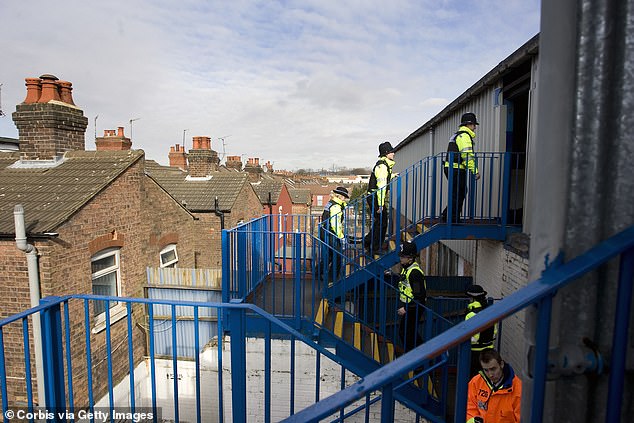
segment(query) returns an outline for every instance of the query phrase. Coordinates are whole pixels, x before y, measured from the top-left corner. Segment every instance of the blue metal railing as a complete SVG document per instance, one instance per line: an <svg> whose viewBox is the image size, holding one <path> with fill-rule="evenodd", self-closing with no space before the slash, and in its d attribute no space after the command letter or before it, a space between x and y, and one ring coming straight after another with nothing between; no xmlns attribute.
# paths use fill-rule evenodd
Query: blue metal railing
<svg viewBox="0 0 634 423"><path fill-rule="evenodd" d="M23 407L33 410L38 406L50 411L76 412L82 410L108 409L112 417L113 411L152 412L155 420L222 421L229 415L236 423L263 416L258 404L264 409L264 421L278 420L320 399L324 394L348 385L346 372L339 357L280 320L251 304L237 303L208 303L83 295L74 295L63 297L46 297L39 306L0 321L0 389L5 422L8 410ZM185 309L193 310L194 328L198 327L204 310L213 308L218 317L219 331L230 333L230 359L225 358L222 337L213 339L201 338L195 328L194 342L196 350L204 352L193 360L180 361L176 338L176 322ZM41 313L46 350L44 356L46 403L42 405L34 394L35 381L30 370L32 365L30 343L29 319L36 313ZM170 314L174 349L170 359L159 359L154 352L155 327L152 322L155 315ZM247 403L247 355L253 352L265 353L262 372L263 378L261 395L250 389ZM256 315L266 323L260 337L263 349L247 342L246 315ZM289 362L271 361L272 344L275 340L275 333L285 333L286 342L290 342ZM107 311L105 330L95 334L92 313L96 303L102 303ZM203 355L216 364L217 375L203 375L210 365L200 366ZM289 384L282 393L274 387L281 375L289 373ZM324 372L342 378L333 384L321 381ZM296 383L295 378L306 378L307 370L314 372L312 383ZM231 390L227 393L223 379L223 368L231 376ZM146 331L147 345L138 336L139 325ZM19 366L26 370L23 378L14 377ZM313 397L306 395L307 386L314 386ZM18 352L16 340L24 341L24 348ZM140 370L148 367L143 380L139 380ZM119 302L117 307L109 308L109 302ZM127 314L118 314L116 310L124 310ZM204 344L211 345L210 349L203 349ZM298 356L301 344L304 352ZM54 421L63 420L56 415Z"/></svg>
<svg viewBox="0 0 634 423"><path fill-rule="evenodd" d="M338 309L345 312L347 321L360 323L400 350L414 348L400 339L397 332L399 319L397 311L399 307L399 293L396 280L385 283L383 271L376 275L366 270L349 251L339 251L308 233L302 232L281 232L260 230L254 225L253 230L227 231L226 237L236 243L243 243L246 248L230 248L230 261L243 264L234 267L226 277L242 281L245 287L233 290L242 293L239 298L245 298L276 316L293 318L295 329L301 329L301 319L307 321L305 327L311 327L318 311L317 307L322 299L328 303L330 309ZM415 321L421 323L415 328L407 328L407 332L414 331L424 339L429 339L448 327L450 322L415 301L417 305L410 310L416 315ZM249 270L251 252L247 246L257 244L268 245L279 240L281 241L270 258L275 263L255 263L262 269L273 269L268 273ZM364 280L351 290L347 290L340 284L331 289L326 288L338 279L336 273L349 274L359 272L359 278ZM328 266L325 256L330 256L338 270ZM296 221L295 216L283 216L290 221ZM236 286L228 280L225 286ZM349 305L348 310L344 310L345 303Z"/></svg>
<svg viewBox="0 0 634 423"><path fill-rule="evenodd" d="M450 172L448 181L443 172L447 152L423 159L405 170L390 182L384 216L390 215L388 219L379 218L375 208L377 192L361 197L350 202L344 212L347 246L335 256L347 266L364 267L360 259L374 260L375 253L383 253L374 247L365 248L366 237L374 230L385 234L383 241L390 239L395 241L397 250L402 237L395 234L408 233L415 237L420 226L424 229L441 222L442 210L447 207L447 215L452 216L454 206L451 196L446 195L451 185L459 183ZM265 215L223 233L223 282L224 302L234 298L243 298L273 273L291 273L289 259L294 252L289 250L294 232L309 234L316 238L303 241L301 253L314 259L320 254L314 249L323 249L323 245L317 242L320 216L278 215ZM467 179L468 193L460 214L465 222L476 228L487 225L497 227L497 238L504 239L508 225L520 222L521 208L512 209L511 193L522 193L523 185L521 153L484 153L475 154L481 178L477 181L471 177ZM311 267L315 271L316 261L307 261L302 264L302 270ZM448 218L447 225L450 229L457 225ZM450 231L443 233L443 237L452 237ZM380 249L386 245L382 241ZM462 233L456 232L458 238Z"/></svg>
<svg viewBox="0 0 634 423"><path fill-rule="evenodd" d="M391 422L393 409L390 404L385 404L386 399L391 399L394 383L421 364L457 346L459 351L456 398L454 416L455 421L465 421L470 349L470 337L495 323L532 305L538 308L538 325L535 342L531 422L541 422L548 365L549 334L552 299L561 288L620 255L617 307L615 317L608 397L604 408L609 411L605 421L619 421L622 402L622 389L625 375L624 371L632 290L634 283L634 226L597 245L585 253L564 264L553 266L543 272L542 277L482 311L472 318L457 325L396 360L383 366L381 370L368 375L355 384L307 408L284 421L291 422L315 422L371 392L383 390L383 403L381 421Z"/></svg>
<svg viewBox="0 0 634 423"><path fill-rule="evenodd" d="M309 233L296 232L260 231L253 225L251 230L225 231L226 246L242 242L244 248L229 248L229 262L242 264L233 267L226 277L242 281L250 290L241 297L282 319L297 330L316 336L327 345L346 343L355 353L343 357L343 364L349 369L363 375L415 346L406 344L407 340L398 330L402 326L403 333L418 333L420 337L412 337L410 342L418 344L439 334L452 324L447 320L415 301L408 311L415 317L401 322L397 311L399 307L399 292L396 286L397 280L386 283L382 269L379 275L368 272L362 263L345 251L339 251ZM277 249L270 257L276 263L262 266L272 270L267 274L250 270L250 252L248 246L256 244L270 245L278 240ZM362 281L354 289L346 290L342 284L332 289L328 287L336 277L329 279L326 255L332 256L343 274L357 273ZM438 385L447 388L446 358L435 375ZM437 392L433 400L444 405L446 398L446 389ZM342 314L345 328L335 329L335 316L338 312ZM436 360L420 367L427 370L421 380L426 381ZM247 331L260 331L249 318ZM314 233L318 219L305 229ZM365 355L370 361L359 362L359 354ZM428 395L427 389L418 393L419 399ZM236 286L225 279L225 287ZM234 289L235 293L248 291L245 289ZM291 216L285 216L290 222L295 219ZM351 328L355 325L361 325L355 330ZM324 334L324 330L330 333L329 337ZM330 273L335 273L334 269L330 268ZM315 327L323 331L315 331Z"/></svg>
<svg viewBox="0 0 634 423"><path fill-rule="evenodd" d="M396 235L406 231L415 236L419 224L428 227L438 223L445 223L450 227L457 224L450 219L442 220L443 210L446 209L445 216L452 216L457 205L453 204L453 197L448 194L456 184L467 183L467 195L460 212L463 224L492 224L499 225L503 231L507 225L521 224L521 198L511 198L512 193L521 197L523 185L522 153L496 152L482 152L474 154L481 177L477 181L471 174L467 174L466 182L455 180L451 172L447 178L444 174L445 161L453 165L454 157L443 153L424 158L398 174L389 184L385 211L390 217L381 219L375 208L378 203L376 199L377 193L372 193L349 203L346 212L348 217L347 234L349 238L358 241L353 246L357 255L367 252L370 257L383 253L385 245L365 247L364 242L365 235L374 230L385 235L383 240L395 240L397 249L402 237Z"/></svg>

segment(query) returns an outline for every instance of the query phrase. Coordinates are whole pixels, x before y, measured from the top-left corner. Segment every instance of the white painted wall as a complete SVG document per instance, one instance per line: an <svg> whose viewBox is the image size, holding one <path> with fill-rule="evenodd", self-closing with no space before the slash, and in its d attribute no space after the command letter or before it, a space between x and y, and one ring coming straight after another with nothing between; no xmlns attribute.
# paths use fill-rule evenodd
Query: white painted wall
<svg viewBox="0 0 634 423"><path fill-rule="evenodd" d="M271 359L271 421L279 421L288 416L290 411L290 340L272 340L271 345L272 352ZM249 422L264 422L264 340L257 338L248 338L247 343L247 418ZM299 411L314 402L315 398L316 351L300 342L295 342L295 411ZM218 351L215 344L201 352L201 420L207 422L218 422ZM195 361L178 361L179 421L196 421L195 384ZM161 419L174 420L174 374L171 360L155 360L156 373L157 406L161 408ZM322 355L321 360L320 396L321 400L340 390L340 366ZM135 387L136 407L151 407L150 361L147 359L135 368ZM232 421L231 399L231 366L229 336L223 342L222 363L224 421L228 422ZM114 390L115 409L129 407L129 380L127 376ZM415 422L415 414L398 403L395 410L395 422ZM380 421L380 401L371 407L369 421ZM358 376L346 371L345 383L347 387L359 380ZM98 402L97 407L108 407L109 401L107 395ZM365 417L363 413L356 418L346 419L347 422L365 422Z"/></svg>

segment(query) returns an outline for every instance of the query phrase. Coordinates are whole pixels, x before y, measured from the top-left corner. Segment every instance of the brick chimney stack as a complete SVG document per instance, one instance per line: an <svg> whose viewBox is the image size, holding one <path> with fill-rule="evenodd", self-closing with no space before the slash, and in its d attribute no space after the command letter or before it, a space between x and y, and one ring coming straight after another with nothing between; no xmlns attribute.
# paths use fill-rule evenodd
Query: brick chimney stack
<svg viewBox="0 0 634 423"><path fill-rule="evenodd" d="M188 155L189 169L189 175L195 177L202 177L210 175L212 171L217 171L220 160L219 160L217 152L211 149L211 137L199 136L192 139L192 150L191 148Z"/></svg>
<svg viewBox="0 0 634 423"><path fill-rule="evenodd" d="M115 130L104 130L104 136L96 138L95 143L98 151L113 151L130 150L132 143L130 138L125 137L124 132L124 127L118 127L117 133L115 136Z"/></svg>
<svg viewBox="0 0 634 423"><path fill-rule="evenodd" d="M273 173L273 166L270 161L267 161L265 165L266 171L269 173Z"/></svg>
<svg viewBox="0 0 634 423"><path fill-rule="evenodd" d="M170 146L169 159L169 163L170 167L177 167L183 170L187 171L187 155L185 151L185 147L179 144L175 144L175 146Z"/></svg>
<svg viewBox="0 0 634 423"><path fill-rule="evenodd" d="M19 132L21 160L52 160L61 157L66 151L77 150L85 150L85 131L89 121L84 115L82 110L75 106L72 97L72 84L67 81L60 81L53 75L45 74L37 78L26 78L27 95L23 103L16 106L16 110L12 115L13 120Z"/></svg>
<svg viewBox="0 0 634 423"><path fill-rule="evenodd" d="M248 160L244 167L244 171L248 173L249 181L256 182L260 180L263 172L262 168L259 164L259 158L248 158Z"/></svg>
<svg viewBox="0 0 634 423"><path fill-rule="evenodd" d="M226 162L225 166L229 169L234 169L238 171L242 171L242 167L241 156L227 156Z"/></svg>

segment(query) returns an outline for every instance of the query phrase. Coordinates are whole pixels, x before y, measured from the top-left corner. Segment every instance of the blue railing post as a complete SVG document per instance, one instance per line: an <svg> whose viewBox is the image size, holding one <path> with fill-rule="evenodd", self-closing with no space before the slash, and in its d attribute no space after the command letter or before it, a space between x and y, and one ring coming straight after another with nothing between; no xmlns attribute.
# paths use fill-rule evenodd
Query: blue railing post
<svg viewBox="0 0 634 423"><path fill-rule="evenodd" d="M238 295L238 298L243 299L247 292L247 274L250 274L253 269L249 269L247 266L247 234L246 229L237 230L237 245L236 252L237 256L235 261L238 271L236 279L237 279L237 287L234 287Z"/></svg>
<svg viewBox="0 0 634 423"><path fill-rule="evenodd" d="M401 214L402 184L402 177L398 177L396 180L396 191L395 218L394 233L395 237L396 251L398 251L401 243Z"/></svg>
<svg viewBox="0 0 634 423"><path fill-rule="evenodd" d="M228 321L230 333L232 398L232 405L233 422L236 423L246 422L247 418L246 407L247 407L246 396L246 337L245 322L246 318L244 309L236 308L232 308L228 310L229 321ZM234 299L230 303L239 303L242 301Z"/></svg>
<svg viewBox="0 0 634 423"><path fill-rule="evenodd" d="M550 329L552 310L552 296L548 295L538 303L537 327L535 336L536 342L536 349L535 360L533 368L533 389L531 411L531 422L538 423L542 421L543 413L546 380L548 364L548 356Z"/></svg>
<svg viewBox="0 0 634 423"><path fill-rule="evenodd" d="M606 422L617 422L621 420L621 413L625 370L626 354L628 346L628 334L632 293L634 280L634 249L629 249L621 255L619 270L619 281L617 293L617 307L615 315L615 321L613 337L608 397L606 411Z"/></svg>
<svg viewBox="0 0 634 423"><path fill-rule="evenodd" d="M468 184L468 187L466 199L468 205L467 210L465 217L465 223L469 220L473 220L476 216L476 203L477 181L474 176L471 172L467 171L467 177L464 184Z"/></svg>
<svg viewBox="0 0 634 423"><path fill-rule="evenodd" d="M250 265L251 272L253 280L260 281L264 273L264 269L259 265L261 262L261 253L258 242L261 238L262 234L262 229L263 225L261 220L255 223L254 231L247 233L247 244L250 245L251 250ZM250 286L248 289L250 291L253 287ZM248 291L243 294L246 295Z"/></svg>
<svg viewBox="0 0 634 423"><path fill-rule="evenodd" d="M44 378L46 405L47 409L56 411L66 410L66 400L64 382L64 370L63 349L62 340L64 340L61 323L61 310L59 301L59 297L47 297L40 300L41 305L52 304L42 311L42 344L44 347L43 356ZM68 369L69 372L73 370Z"/></svg>
<svg viewBox="0 0 634 423"><path fill-rule="evenodd" d="M448 182L447 197L446 220L447 226L451 227L453 220L453 208L457 206L453 202L453 187L456 182L458 182L454 180L453 166L454 162L454 153L448 153L449 166L447 169L447 176Z"/></svg>
<svg viewBox="0 0 634 423"><path fill-rule="evenodd" d="M511 157L512 157L510 152L505 152L503 156L504 163L503 166L503 172L502 179L503 183L502 190L502 196L501 225L504 226L507 224L508 219L508 215L510 196L511 169Z"/></svg>
<svg viewBox="0 0 634 423"><path fill-rule="evenodd" d="M385 334L386 330L387 314L387 306L388 302L386 296L385 283L380 282L378 283L379 287L379 294L378 298L380 302L379 309L379 332Z"/></svg>
<svg viewBox="0 0 634 423"><path fill-rule="evenodd" d="M230 271L231 273L230 264L232 258L230 248L230 242L229 234L228 230L224 229L223 228L221 237L222 259L222 302L226 303L230 301L230 291L231 287L230 284L231 278Z"/></svg>
<svg viewBox="0 0 634 423"><path fill-rule="evenodd" d="M428 209L424 210L422 218L423 220L427 217L434 219L438 217L436 207L437 187L438 171L437 167L438 157L434 156L432 159L431 169L431 173L430 177L426 178L424 184L425 188L426 187L431 184L431 189L429 194L429 198L431 198L431 203ZM440 198L439 199L441 205L442 203L442 190L441 188ZM427 172L429 172L429 167L427 167Z"/></svg>
<svg viewBox="0 0 634 423"><path fill-rule="evenodd" d="M454 413L454 422L466 422L466 408L468 388L470 368L471 344L469 339L460 344L458 354L458 362L456 382L456 397Z"/></svg>
<svg viewBox="0 0 634 423"><path fill-rule="evenodd" d="M295 288L295 329L299 330L301 326L302 304L302 277L301 254L301 233L295 233L293 237L294 248L293 253L293 269Z"/></svg>
<svg viewBox="0 0 634 423"><path fill-rule="evenodd" d="M394 422L394 404L393 387L393 383L389 383L384 386L381 391L381 422Z"/></svg>

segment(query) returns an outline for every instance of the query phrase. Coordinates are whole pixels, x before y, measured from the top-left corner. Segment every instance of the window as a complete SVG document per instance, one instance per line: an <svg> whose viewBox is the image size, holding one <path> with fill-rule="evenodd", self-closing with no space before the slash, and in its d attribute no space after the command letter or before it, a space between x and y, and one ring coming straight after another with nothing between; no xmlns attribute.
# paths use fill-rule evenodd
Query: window
<svg viewBox="0 0 634 423"><path fill-rule="evenodd" d="M161 250L160 255L160 268L171 268L176 267L178 260L178 256L176 248L176 244L169 244Z"/></svg>
<svg viewBox="0 0 634 423"><path fill-rule="evenodd" d="M322 195L318 195L317 198L317 206L323 206L323 197Z"/></svg>
<svg viewBox="0 0 634 423"><path fill-rule="evenodd" d="M121 296L121 290L119 266L119 249L109 249L97 254L91 259L92 277L92 290L94 295L117 296ZM101 316L105 311L105 302L101 301L94 301L94 316ZM112 301L109 304L111 309L119 303ZM105 321L105 316L102 317Z"/></svg>

